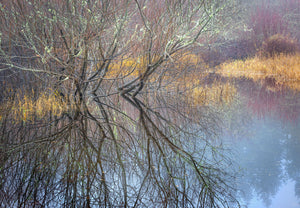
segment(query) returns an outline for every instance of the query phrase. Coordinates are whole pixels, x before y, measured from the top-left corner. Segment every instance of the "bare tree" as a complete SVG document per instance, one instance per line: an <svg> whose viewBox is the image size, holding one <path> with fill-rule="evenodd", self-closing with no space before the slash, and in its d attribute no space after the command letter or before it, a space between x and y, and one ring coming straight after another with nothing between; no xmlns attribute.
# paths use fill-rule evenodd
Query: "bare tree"
<svg viewBox="0 0 300 208"><path fill-rule="evenodd" d="M57 114L53 107L40 110L47 111L41 118L36 110L31 120L25 119L20 123L13 118L14 102L6 102L1 122L1 155L5 156L1 161L1 205L21 207L150 207L232 207L232 203L238 205L233 196L228 181L230 177L223 169L227 163L219 156L215 146L210 144L209 135L214 132L218 124L217 117L208 106L199 106L192 104L188 88L192 86L181 82L185 74L185 68L176 69L176 62L199 38L208 28L215 15L223 6L223 1L185 0L181 1L171 0L68 0L64 1L22 0L14 0L1 2L1 48L0 53L1 67L0 72L15 74L25 73L37 85L32 85L25 79L21 86L36 90L35 104L43 94L54 95L56 105L62 108ZM15 89L9 95L16 96ZM24 97L28 90L21 93ZM9 85L2 84L4 89Z"/></svg>

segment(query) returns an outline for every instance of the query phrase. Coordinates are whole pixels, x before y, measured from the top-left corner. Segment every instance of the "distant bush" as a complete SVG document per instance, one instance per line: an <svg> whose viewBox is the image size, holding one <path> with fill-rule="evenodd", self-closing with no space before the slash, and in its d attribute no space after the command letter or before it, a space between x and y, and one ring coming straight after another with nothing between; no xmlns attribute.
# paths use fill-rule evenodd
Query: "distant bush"
<svg viewBox="0 0 300 208"><path fill-rule="evenodd" d="M229 60L234 60L245 59L251 57L255 55L257 51L255 42L253 40L245 38L239 38L241 39L227 40L218 40L220 41L214 43L209 47L205 47L201 48L201 52L200 53L203 61L209 65L210 67L214 67Z"/></svg>
<svg viewBox="0 0 300 208"><path fill-rule="evenodd" d="M290 38L289 37L278 34L272 36L265 41L263 42L262 47L260 51L260 55L264 57L273 57L280 54L294 54L297 52L298 48L297 41Z"/></svg>
<svg viewBox="0 0 300 208"><path fill-rule="evenodd" d="M241 39L228 41L222 48L222 54L226 55L226 60L230 60L231 59L235 60L239 59L243 59L254 56L256 52L256 46L254 41L250 39L243 38Z"/></svg>

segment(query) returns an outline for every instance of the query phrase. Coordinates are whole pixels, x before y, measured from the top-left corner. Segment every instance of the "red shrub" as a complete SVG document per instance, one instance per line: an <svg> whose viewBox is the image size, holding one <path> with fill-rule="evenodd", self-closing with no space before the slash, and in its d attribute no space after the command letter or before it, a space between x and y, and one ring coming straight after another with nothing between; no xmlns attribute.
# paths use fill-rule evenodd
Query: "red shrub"
<svg viewBox="0 0 300 208"><path fill-rule="evenodd" d="M251 26L256 36L257 35L262 35L265 39L271 36L279 33L280 34L287 34L288 32L287 23L284 19L282 15L277 9L268 7L263 4L262 7L256 9L255 13L252 14L250 26Z"/></svg>

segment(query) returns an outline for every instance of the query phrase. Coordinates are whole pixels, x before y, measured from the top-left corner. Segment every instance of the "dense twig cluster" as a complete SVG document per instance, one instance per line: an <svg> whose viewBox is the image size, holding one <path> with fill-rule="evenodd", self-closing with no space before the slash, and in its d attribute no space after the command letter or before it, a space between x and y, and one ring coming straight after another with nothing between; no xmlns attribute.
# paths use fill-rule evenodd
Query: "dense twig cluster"
<svg viewBox="0 0 300 208"><path fill-rule="evenodd" d="M210 144L208 135L213 132L217 125L217 117L207 106L195 107L180 97L190 96L184 92L178 93L168 91L167 84L171 79L164 81L164 75L171 70L175 77L181 77L182 71L171 67L178 52L191 46L208 27L214 16L222 6L222 1L187 0L183 1L103 0L99 1L79 0L54 1L22 0L12 0L0 4L1 31L0 70L5 75L15 76L21 80L24 73L29 77L30 82L24 81L13 85L13 89L24 87L34 88L36 98L29 102L24 91L17 99L20 106L38 112L38 107L44 104L47 112L36 116L30 114L35 122L15 122L13 104L2 109L1 127L0 172L0 205L6 207L171 207L230 207L234 204L238 204L231 193L232 187L227 183L230 178L223 169L228 163L223 158L219 158L217 149ZM116 64L126 60L135 60L137 56L143 58L140 64ZM24 111L21 120L27 121L28 113ZM44 97L45 91L49 91L48 96ZM3 90L9 85L3 84ZM204 153L210 152L209 157ZM47 103L51 103L47 109Z"/></svg>

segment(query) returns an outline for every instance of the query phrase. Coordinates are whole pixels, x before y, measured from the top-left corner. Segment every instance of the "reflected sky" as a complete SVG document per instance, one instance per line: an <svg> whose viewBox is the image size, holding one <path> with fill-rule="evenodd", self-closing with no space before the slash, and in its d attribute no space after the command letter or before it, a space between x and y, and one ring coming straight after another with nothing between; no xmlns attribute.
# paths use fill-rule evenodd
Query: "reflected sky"
<svg viewBox="0 0 300 208"><path fill-rule="evenodd" d="M277 208L299 208L299 201L295 194L294 190L295 186L295 181L287 180L284 184L280 186L278 191L276 194L272 199L271 203L268 207ZM262 208L266 207L265 202L257 196L254 196L248 203L248 208Z"/></svg>
<svg viewBox="0 0 300 208"><path fill-rule="evenodd" d="M255 114L250 106L244 105L239 112L233 112L229 120L229 126L226 130L223 139L233 152L233 159L236 164L236 168L240 170L241 176L237 182L239 191L238 196L242 201L243 207L256 208L300 208L300 125L299 118L292 121L283 120L278 116L273 113L276 111L268 112L264 112L263 116ZM247 99L245 103L249 102Z"/></svg>

